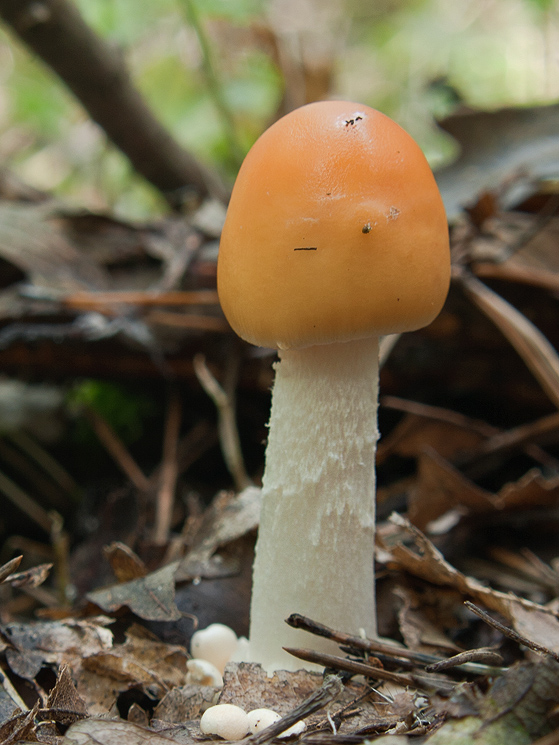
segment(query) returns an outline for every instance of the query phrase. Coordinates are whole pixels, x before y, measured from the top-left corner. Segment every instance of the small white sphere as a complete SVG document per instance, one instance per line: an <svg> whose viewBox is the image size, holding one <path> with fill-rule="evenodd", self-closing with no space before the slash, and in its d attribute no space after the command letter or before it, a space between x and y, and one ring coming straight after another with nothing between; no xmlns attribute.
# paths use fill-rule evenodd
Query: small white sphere
<svg viewBox="0 0 559 745"><path fill-rule="evenodd" d="M253 734L260 732L281 719L281 716L276 712L270 709L264 708L260 708L251 711L247 714L249 721L250 729ZM280 738L285 738L301 734L306 728L306 723L301 719L279 735Z"/></svg>
<svg viewBox="0 0 559 745"><path fill-rule="evenodd" d="M187 665L186 684L193 684L205 686L223 687L223 679L218 669L211 663L206 660L200 659L187 660L186 667Z"/></svg>
<svg viewBox="0 0 559 745"><path fill-rule="evenodd" d="M249 725L252 733L257 733L261 731L277 721L281 718L279 714L271 709L264 708L260 708L250 711L248 714Z"/></svg>
<svg viewBox="0 0 559 745"><path fill-rule="evenodd" d="M217 735L226 740L238 740L242 739L249 734L249 722L248 717L245 711L239 707L231 704L218 704L207 709L201 717L200 726L202 733L207 734Z"/></svg>
<svg viewBox="0 0 559 745"><path fill-rule="evenodd" d="M283 732L277 737L281 738L286 738L299 735L303 733L306 729L306 723L304 720L300 720L295 722L292 726Z"/></svg>
<svg viewBox="0 0 559 745"><path fill-rule="evenodd" d="M206 660L210 662L223 674L225 666L230 660L237 646L238 641L237 636L231 628L223 624L215 623L205 628L195 632L192 636L191 641L191 653L194 658Z"/></svg>

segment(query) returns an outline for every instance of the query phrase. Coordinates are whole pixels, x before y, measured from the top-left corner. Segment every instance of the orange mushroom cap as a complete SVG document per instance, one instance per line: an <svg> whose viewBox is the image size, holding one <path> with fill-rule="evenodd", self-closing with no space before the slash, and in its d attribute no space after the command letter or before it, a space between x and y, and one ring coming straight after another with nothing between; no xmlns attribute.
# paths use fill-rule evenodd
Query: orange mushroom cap
<svg viewBox="0 0 559 745"><path fill-rule="evenodd" d="M362 105L343 101L316 102L295 110L273 124L254 144L243 163L234 186L221 239L218 263L218 291L223 310L235 333L255 345L289 349L417 329L429 324L439 313L447 295L450 276L449 238L445 211L433 174L419 146L401 127L380 112Z"/></svg>

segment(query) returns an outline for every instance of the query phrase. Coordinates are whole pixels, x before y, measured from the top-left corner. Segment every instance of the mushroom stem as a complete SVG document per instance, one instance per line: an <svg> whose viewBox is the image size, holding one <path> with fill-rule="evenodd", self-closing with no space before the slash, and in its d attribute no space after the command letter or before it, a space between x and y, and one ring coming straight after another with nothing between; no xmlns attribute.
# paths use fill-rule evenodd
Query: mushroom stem
<svg viewBox="0 0 559 745"><path fill-rule="evenodd" d="M376 634L373 555L375 526L375 454L377 438L378 374L378 337L365 339L280 352L273 392L262 500L262 510L254 568L250 636L250 659L261 663L269 672L275 669L298 669L302 664L281 650L283 646L307 646L309 637L303 632L288 627L283 620L295 611L347 633L358 633L362 628L369 637ZM322 651L332 650L331 642L323 640Z"/></svg>

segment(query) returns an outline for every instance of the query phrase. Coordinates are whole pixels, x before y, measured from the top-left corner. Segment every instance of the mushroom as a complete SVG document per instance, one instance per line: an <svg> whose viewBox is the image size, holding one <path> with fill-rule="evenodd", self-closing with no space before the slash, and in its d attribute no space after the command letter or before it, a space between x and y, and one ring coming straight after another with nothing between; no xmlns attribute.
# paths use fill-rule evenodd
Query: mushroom
<svg viewBox="0 0 559 745"><path fill-rule="evenodd" d="M242 708L232 704L218 704L207 709L203 714L200 721L200 729L203 734L208 734L217 735L226 740L239 740L244 738L249 732L250 728L248 716Z"/></svg>
<svg viewBox="0 0 559 745"><path fill-rule="evenodd" d="M249 727L252 734L257 734L281 719L280 715L272 709L264 708L259 708L248 712ZM276 737L283 739L302 734L306 728L306 724L303 720L299 720L292 725Z"/></svg>
<svg viewBox="0 0 559 745"><path fill-rule="evenodd" d="M221 673L214 664L204 659L194 658L186 662L187 670L185 681L188 684L193 684L203 686L211 686L219 688L223 688L223 679Z"/></svg>
<svg viewBox="0 0 559 745"><path fill-rule="evenodd" d="M236 634L233 629L224 624L218 623L213 623L203 629L198 630L192 634L190 647L193 658L198 659L205 660L213 664L222 675L226 666L238 645L238 639Z"/></svg>
<svg viewBox="0 0 559 745"><path fill-rule="evenodd" d="M233 189L220 244L218 264L218 291L224 314L237 334L253 344L278 349L262 494L262 509L253 574L250 631L250 660L259 662L268 670L302 667L281 648L308 645L306 633L287 627L283 620L294 611L346 632L376 636L373 553L375 526L375 452L377 439L378 345L380 335L418 329L430 323L439 313L447 295L450 273L448 231L444 207L429 165L416 142L390 118L364 105L341 101L313 103L293 111L272 125L254 144L243 163Z"/></svg>

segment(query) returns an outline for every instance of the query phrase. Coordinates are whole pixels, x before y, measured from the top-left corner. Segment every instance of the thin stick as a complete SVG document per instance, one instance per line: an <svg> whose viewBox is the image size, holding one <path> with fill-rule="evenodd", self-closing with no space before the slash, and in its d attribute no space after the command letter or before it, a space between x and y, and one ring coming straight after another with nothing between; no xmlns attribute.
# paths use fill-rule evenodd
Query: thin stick
<svg viewBox="0 0 559 745"><path fill-rule="evenodd" d="M160 485L156 499L156 511L154 535L153 540L156 545L165 545L168 539L171 525L176 484L178 473L178 464L177 455L182 411L181 400L177 389L173 386L169 395L163 447L163 459Z"/></svg>
<svg viewBox="0 0 559 745"><path fill-rule="evenodd" d="M153 310L144 317L145 322L155 324L179 328L221 333L230 331L230 327L225 319L217 316L206 316L173 312L171 311Z"/></svg>
<svg viewBox="0 0 559 745"><path fill-rule="evenodd" d="M404 686L416 686L416 682L413 677L404 674L392 672L369 664L311 650L305 649L284 647L283 649L297 658L332 669L348 672L355 675L363 675L370 678L387 681Z"/></svg>
<svg viewBox="0 0 559 745"><path fill-rule="evenodd" d="M266 728L260 734L250 737L247 742L251 745L261 745L273 739L300 720L304 719L323 708L340 696L343 689L343 684L340 676L336 675L329 675L324 678L322 686L311 694L305 701L288 714L283 717L275 723Z"/></svg>
<svg viewBox="0 0 559 745"><path fill-rule="evenodd" d="M64 307L83 310L94 310L107 305L131 304L145 307L154 306L170 306L219 305L217 292L213 290L193 290L187 291L151 292L147 291L104 291L94 292L80 291L62 296L61 301Z"/></svg>
<svg viewBox="0 0 559 745"><path fill-rule="evenodd" d="M501 666L503 662L503 657L496 651L490 648L480 648L469 650L440 661L431 665L426 666L425 672L438 672L456 667L468 662L480 662L491 665Z"/></svg>
<svg viewBox="0 0 559 745"><path fill-rule="evenodd" d="M243 151L236 130L234 118L223 91L217 72L210 43L200 20L198 8L195 0L181 0L181 4L184 8L187 20L194 30L200 47L202 63L208 91L221 118L231 157L234 166L239 167L243 159Z"/></svg>
<svg viewBox="0 0 559 745"><path fill-rule="evenodd" d="M206 364L205 357L201 354L197 354L193 361L195 373L200 383L217 408L219 422L218 427L222 453L228 469L234 480L237 491L241 491L252 483L247 474L244 465L238 432L236 424L235 409L232 394L225 391L212 374Z"/></svg>
<svg viewBox="0 0 559 745"><path fill-rule="evenodd" d="M440 657L410 650L399 645L361 637L357 637L332 629L325 625L310 619L300 614L293 614L286 619L286 623L294 628L304 629L312 634L329 639L343 647L365 651L374 654L378 653L386 656L396 663L400 660L410 661L416 665L431 665L442 661ZM496 674L500 671L496 668L472 662L465 662L460 664L460 671L472 674Z"/></svg>
<svg viewBox="0 0 559 745"><path fill-rule="evenodd" d="M75 500L77 499L80 491L80 487L70 474L35 440L22 430L18 430L7 433L7 436L15 443L45 471L69 496Z"/></svg>
<svg viewBox="0 0 559 745"><path fill-rule="evenodd" d="M495 619L473 603L469 601L465 601L465 605L476 615L489 625L501 632L504 635L517 643L527 647L532 650L549 656L559 662L559 654L519 634L511 628L506 626Z"/></svg>
<svg viewBox="0 0 559 745"><path fill-rule="evenodd" d="M93 428L99 439L115 462L135 486L142 492L148 492L151 487L150 481L142 471L120 438L104 418L90 406L84 405L83 411Z"/></svg>
<svg viewBox="0 0 559 745"><path fill-rule="evenodd" d="M0 472L0 491L19 509L23 512L49 534L52 528L52 519L49 513L32 499L26 492L8 477L4 473Z"/></svg>

